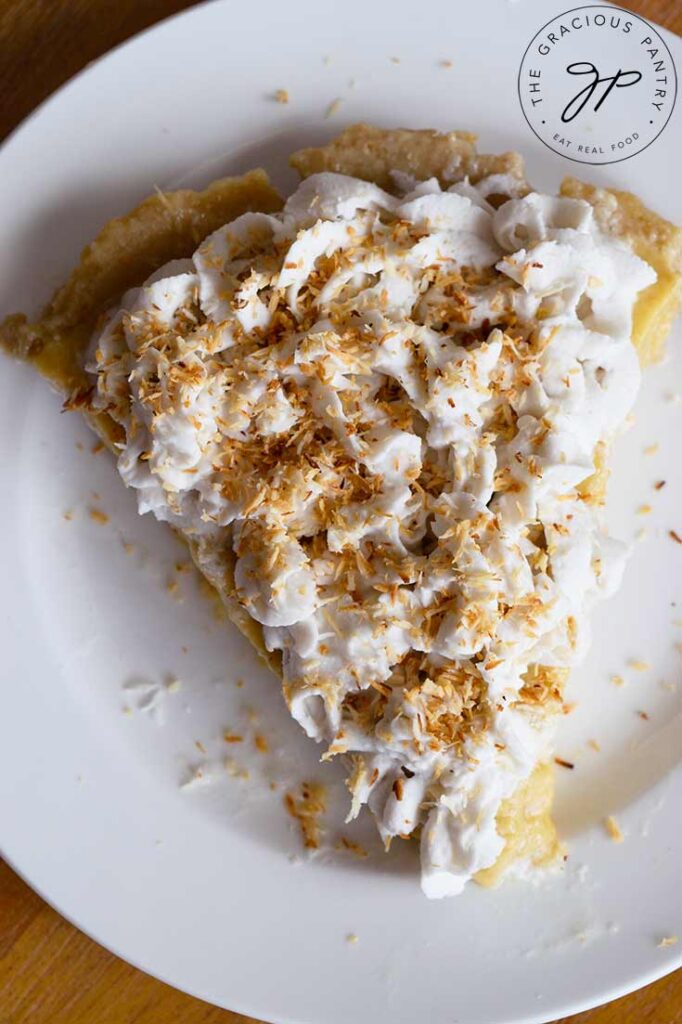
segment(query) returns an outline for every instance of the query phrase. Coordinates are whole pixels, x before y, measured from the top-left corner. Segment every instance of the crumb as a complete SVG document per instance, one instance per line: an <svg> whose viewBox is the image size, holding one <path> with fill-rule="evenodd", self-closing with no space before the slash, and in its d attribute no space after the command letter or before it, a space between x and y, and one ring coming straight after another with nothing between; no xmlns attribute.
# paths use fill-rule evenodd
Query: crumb
<svg viewBox="0 0 682 1024"><path fill-rule="evenodd" d="M181 648L181 653L186 654L188 653L189 649L190 648L186 645L182 645Z"/></svg>
<svg viewBox="0 0 682 1024"><path fill-rule="evenodd" d="M677 687L675 683L663 680L665 681L661 681L661 687L668 692L673 693L677 693Z"/></svg>
<svg viewBox="0 0 682 1024"><path fill-rule="evenodd" d="M624 680L622 676L617 674L610 676L610 680L613 685L620 687L624 685Z"/></svg>
<svg viewBox="0 0 682 1024"><path fill-rule="evenodd" d="M657 944L657 948L666 948L677 944L679 940L677 935L670 935L662 938Z"/></svg>
<svg viewBox="0 0 682 1024"><path fill-rule="evenodd" d="M207 752L205 745L199 740L195 740L195 746L200 753L204 754L208 753Z"/></svg>
<svg viewBox="0 0 682 1024"><path fill-rule="evenodd" d="M125 553L128 554L132 554L135 549L135 545L122 539L121 543Z"/></svg>
<svg viewBox="0 0 682 1024"><path fill-rule="evenodd" d="M349 944L354 945L358 943L359 939L356 933L348 933L346 936L346 942Z"/></svg>
<svg viewBox="0 0 682 1024"><path fill-rule="evenodd" d="M572 714L575 710L577 706L577 702L564 702L562 706L562 712L564 715L568 715Z"/></svg>
<svg viewBox="0 0 682 1024"><path fill-rule="evenodd" d="M103 442L100 440L95 443L91 448L91 454L96 455L103 451L105 447Z"/></svg>
<svg viewBox="0 0 682 1024"><path fill-rule="evenodd" d="M556 764L568 769L572 770L575 768L575 764L555 755L554 760Z"/></svg>
<svg viewBox="0 0 682 1024"><path fill-rule="evenodd" d="M133 712L129 705L124 705L122 709L122 714L127 717L131 717L133 713Z"/></svg>
<svg viewBox="0 0 682 1024"><path fill-rule="evenodd" d="M664 480L660 480L656 482L655 481L654 488L655 490L659 491L666 485L666 481Z"/></svg>
<svg viewBox="0 0 682 1024"><path fill-rule="evenodd" d="M642 527L643 528L638 529L635 535L635 540L640 541L644 540L648 534L646 528Z"/></svg>
<svg viewBox="0 0 682 1024"><path fill-rule="evenodd" d="M651 505L647 504L642 504L636 509L636 514L641 515L646 515L650 514L653 510Z"/></svg>
<svg viewBox="0 0 682 1024"><path fill-rule="evenodd" d="M270 790L275 792L278 788L278 783L275 781L270 781L269 786Z"/></svg>
<svg viewBox="0 0 682 1024"><path fill-rule="evenodd" d="M72 521L73 517L73 512L72 510L68 510L63 513L63 519L66 521Z"/></svg>
<svg viewBox="0 0 682 1024"><path fill-rule="evenodd" d="M238 734L233 733L226 729L223 733L223 738L224 742L231 744L243 742L243 736Z"/></svg>
<svg viewBox="0 0 682 1024"><path fill-rule="evenodd" d="M309 849L319 849L320 827L319 817L326 809L326 801L324 787L318 783L302 782L301 787L301 798L297 800L289 791L284 795L284 803L289 815L298 821L304 846Z"/></svg>
<svg viewBox="0 0 682 1024"><path fill-rule="evenodd" d="M364 858L368 857L368 853L361 844L345 836L341 836L335 847L338 850L343 850L348 851L360 858Z"/></svg>
<svg viewBox="0 0 682 1024"><path fill-rule="evenodd" d="M284 89L277 89L274 94L274 98L277 103L284 104L289 104L289 95L288 90Z"/></svg>
<svg viewBox="0 0 682 1024"><path fill-rule="evenodd" d="M630 659L628 662L629 667L637 671L643 672L650 670L651 667L650 664L645 661L636 659Z"/></svg>
<svg viewBox="0 0 682 1024"><path fill-rule="evenodd" d="M254 744L257 750L262 753L268 753L269 749L269 746L265 737L259 733L254 734Z"/></svg>
<svg viewBox="0 0 682 1024"><path fill-rule="evenodd" d="M246 710L247 718L251 724L255 724L259 721L259 716L256 710L252 708L247 708Z"/></svg>
<svg viewBox="0 0 682 1024"><path fill-rule="evenodd" d="M676 531L671 529L669 531L669 535L677 544L682 544L682 538Z"/></svg>
<svg viewBox="0 0 682 1024"><path fill-rule="evenodd" d="M109 516L103 511L95 507L91 507L89 510L89 517L95 522L100 525L106 525L109 521Z"/></svg>
<svg viewBox="0 0 682 1024"><path fill-rule="evenodd" d="M187 561L188 562L175 562L175 571L180 574L185 573L190 571L192 567L191 563Z"/></svg>
<svg viewBox="0 0 682 1024"><path fill-rule="evenodd" d="M179 590L179 585L177 580L171 578L166 584L165 590L173 597L177 597Z"/></svg>
<svg viewBox="0 0 682 1024"><path fill-rule="evenodd" d="M449 59L444 59L439 61L439 65L440 67L448 69L453 67L453 61Z"/></svg>
<svg viewBox="0 0 682 1024"><path fill-rule="evenodd" d="M638 715L642 720L649 721L650 717L649 715L646 711L640 710L637 713Z"/></svg>
<svg viewBox="0 0 682 1024"><path fill-rule="evenodd" d="M600 752L601 748L599 742L595 739L589 739L586 745L596 752Z"/></svg>
<svg viewBox="0 0 682 1024"><path fill-rule="evenodd" d="M329 118L338 112L342 102L342 100L340 97L335 99L330 103L326 109L325 113L325 117Z"/></svg>
<svg viewBox="0 0 682 1024"><path fill-rule="evenodd" d="M180 690L182 685L181 680L176 677L172 676L167 679L165 686L166 690L170 693L174 693Z"/></svg>
<svg viewBox="0 0 682 1024"><path fill-rule="evenodd" d="M400 58L393 56L392 55L389 59L391 63L396 64L400 64Z"/></svg>
<svg viewBox="0 0 682 1024"><path fill-rule="evenodd" d="M656 442L645 447L643 450L644 455L649 456L654 455L659 449L659 444Z"/></svg>
<svg viewBox="0 0 682 1024"><path fill-rule="evenodd" d="M84 446L82 442L78 440L75 444L75 446L78 451L82 451L84 450Z"/></svg>
<svg viewBox="0 0 682 1024"><path fill-rule="evenodd" d="M604 822L606 830L613 841L619 843L623 841L624 837L622 832L613 816L608 816Z"/></svg>
<svg viewBox="0 0 682 1024"><path fill-rule="evenodd" d="M238 688L242 688L244 685L244 680L241 678L237 678L235 681L235 686Z"/></svg>

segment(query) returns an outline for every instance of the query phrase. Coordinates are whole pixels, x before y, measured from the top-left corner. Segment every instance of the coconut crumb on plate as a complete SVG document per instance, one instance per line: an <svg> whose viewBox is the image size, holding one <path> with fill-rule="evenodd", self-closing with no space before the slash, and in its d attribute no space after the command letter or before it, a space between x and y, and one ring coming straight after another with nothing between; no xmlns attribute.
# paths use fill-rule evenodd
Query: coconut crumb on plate
<svg viewBox="0 0 682 1024"><path fill-rule="evenodd" d="M92 520L99 525L106 525L110 520L108 514L96 507L92 506L89 510L89 515Z"/></svg>
<svg viewBox="0 0 682 1024"><path fill-rule="evenodd" d="M346 836L342 835L334 848L341 851L347 851L353 854L357 857L363 859L369 856L368 851L359 843Z"/></svg>
<svg viewBox="0 0 682 1024"><path fill-rule="evenodd" d="M300 797L295 797L290 791L284 794L284 803L289 815L298 822L304 846L308 849L319 849L321 834L320 816L326 811L326 793L324 785L314 782L302 782L300 789Z"/></svg>
<svg viewBox="0 0 682 1024"><path fill-rule="evenodd" d="M619 843L623 842L624 836L614 817L609 815L605 820L604 825L609 836L614 842Z"/></svg>

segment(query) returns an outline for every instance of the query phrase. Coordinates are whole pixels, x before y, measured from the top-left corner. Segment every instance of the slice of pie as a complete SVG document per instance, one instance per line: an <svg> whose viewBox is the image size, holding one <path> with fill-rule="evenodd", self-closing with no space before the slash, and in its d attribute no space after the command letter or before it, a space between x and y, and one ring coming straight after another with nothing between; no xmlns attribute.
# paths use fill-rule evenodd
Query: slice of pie
<svg viewBox="0 0 682 1024"><path fill-rule="evenodd" d="M4 347L31 362L66 395L66 408L81 410L115 454L123 481L136 490L140 508L177 529L235 622L280 677L290 712L306 732L348 765L352 817L367 803L387 847L393 838L420 835L423 889L429 897L456 894L471 877L490 885L511 867L550 865L562 852L551 820L553 736L568 671L585 650L588 609L618 585L624 551L601 524L608 445L635 402L641 364L657 359L679 302L682 233L631 196L566 180L558 197L531 192L518 154L478 155L471 134L382 130L358 124L327 146L292 156L303 182L284 205L262 171L216 182L205 191L158 194L104 228L36 324L14 315L1 326Z"/></svg>

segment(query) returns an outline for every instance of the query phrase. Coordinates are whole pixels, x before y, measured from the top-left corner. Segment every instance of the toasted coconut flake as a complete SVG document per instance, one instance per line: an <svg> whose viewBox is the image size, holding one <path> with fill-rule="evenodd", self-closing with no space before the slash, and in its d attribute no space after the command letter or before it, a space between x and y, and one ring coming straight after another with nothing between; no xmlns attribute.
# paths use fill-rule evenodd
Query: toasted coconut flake
<svg viewBox="0 0 682 1024"><path fill-rule="evenodd" d="M300 788L300 798L296 798L292 793L287 792L284 797L284 804L289 814L298 822L304 846L309 849L319 849L321 832L320 817L326 810L326 799L324 787L320 783L303 782Z"/></svg>
<svg viewBox="0 0 682 1024"><path fill-rule="evenodd" d="M359 843L347 837L342 835L336 845L336 849L347 851L361 859L367 858L369 855L366 849Z"/></svg>
<svg viewBox="0 0 682 1024"><path fill-rule="evenodd" d="M254 736L254 744L256 748L259 752L264 754L269 752L269 745L264 735L260 733L256 733Z"/></svg>
<svg viewBox="0 0 682 1024"><path fill-rule="evenodd" d="M607 832L611 839L616 843L620 843L624 840L624 836L615 819L613 816L608 816L605 820L604 824Z"/></svg>
<svg viewBox="0 0 682 1024"><path fill-rule="evenodd" d="M89 516L93 521L99 525L106 525L110 521L108 514L96 507L92 506L89 510Z"/></svg>

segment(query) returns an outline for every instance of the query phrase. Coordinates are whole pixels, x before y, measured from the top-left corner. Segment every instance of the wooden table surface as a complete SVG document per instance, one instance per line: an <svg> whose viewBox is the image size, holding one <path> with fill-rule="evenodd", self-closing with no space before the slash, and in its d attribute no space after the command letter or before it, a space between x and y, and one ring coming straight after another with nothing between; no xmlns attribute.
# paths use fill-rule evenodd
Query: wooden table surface
<svg viewBox="0 0 682 1024"><path fill-rule="evenodd" d="M249 1018L212 1007L156 981L112 955L61 918L6 865L0 862L0 1024L248 1024ZM192 5L185 0L0 0L0 140L38 104L81 67L122 41L161 18ZM572 1024L682 1024L682 970L640 991L601 1008L569 1018ZM682 35L682 0L626 0L621 4Z"/></svg>

